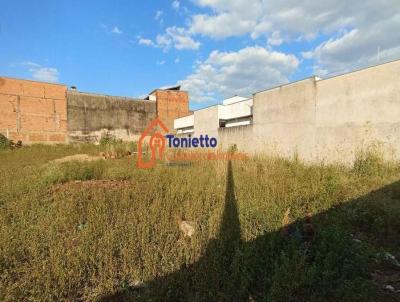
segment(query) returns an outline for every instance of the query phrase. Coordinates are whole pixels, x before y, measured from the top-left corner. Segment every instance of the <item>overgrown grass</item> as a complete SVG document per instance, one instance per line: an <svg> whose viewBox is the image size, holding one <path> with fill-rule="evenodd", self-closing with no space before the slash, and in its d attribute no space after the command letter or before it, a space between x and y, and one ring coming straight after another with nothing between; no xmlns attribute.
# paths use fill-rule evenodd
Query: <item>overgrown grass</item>
<svg viewBox="0 0 400 302"><path fill-rule="evenodd" d="M395 163L386 163L377 158L359 158L354 167L316 165L307 167L298 160L290 161L274 158L253 158L245 162L233 162L231 171L227 162L199 162L185 167L160 165L150 170L137 170L133 159L123 158L109 161L52 163L54 159L73 154L84 153L96 155L111 146L107 143L100 146L85 145L73 146L34 146L0 153L0 301L79 301L83 300L186 301L363 301L392 299L381 291L382 285L370 275L376 270L384 271L382 260L375 256L385 250L399 257L400 235L400 166ZM195 222L196 232L192 238L183 238L175 219L177 215ZM314 236L308 240L304 228L312 228ZM283 217L290 207L289 221L284 226Z"/></svg>

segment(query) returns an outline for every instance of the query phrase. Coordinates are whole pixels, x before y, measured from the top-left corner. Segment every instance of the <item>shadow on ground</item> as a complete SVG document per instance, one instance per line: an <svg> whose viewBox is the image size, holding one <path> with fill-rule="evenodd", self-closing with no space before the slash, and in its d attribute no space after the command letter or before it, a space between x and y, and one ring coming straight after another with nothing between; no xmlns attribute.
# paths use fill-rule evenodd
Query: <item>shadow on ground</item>
<svg viewBox="0 0 400 302"><path fill-rule="evenodd" d="M371 211L364 211L364 207L384 198L386 202L400 202L400 182L396 182L378 190L317 215L299 220L278 231L267 233L249 242L242 242L232 165L229 161L228 167L224 214L217 239L210 241L204 254L199 261L189 266L184 266L174 273L153 280L141 288L129 288L100 299L100 301L371 301L400 301L399 294L386 291L381 289L384 284L379 283L379 271L387 279L400 281L400 272L392 267L371 267L371 261L375 256L375 250L369 252L367 245L351 236L346 228L346 222L343 218L343 212L348 216L346 220L352 223L352 229L363 233L378 232L376 246L390 242L395 245L399 244L399 234L388 225L382 224L377 231ZM375 269L378 273L374 278L371 274ZM380 210L376 207L377 215Z"/></svg>

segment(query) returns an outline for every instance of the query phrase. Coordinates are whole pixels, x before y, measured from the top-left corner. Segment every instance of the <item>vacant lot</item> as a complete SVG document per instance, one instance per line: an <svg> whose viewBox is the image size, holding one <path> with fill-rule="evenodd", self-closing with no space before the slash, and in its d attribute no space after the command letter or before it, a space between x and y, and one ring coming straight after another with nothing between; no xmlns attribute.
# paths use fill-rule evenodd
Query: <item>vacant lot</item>
<svg viewBox="0 0 400 302"><path fill-rule="evenodd" d="M80 146L36 146L0 152L0 301L80 301L84 300L179 301L399 301L400 280L398 260L400 255L400 165L384 162L373 156L361 157L351 169L338 166L306 166L299 162L268 158L254 158L244 162L201 162L186 166L171 166L160 164L152 170L136 170L133 158L81 161L53 160L76 154L98 155L106 147ZM185 237L178 227L177 216L194 223L195 231L193 237Z"/></svg>

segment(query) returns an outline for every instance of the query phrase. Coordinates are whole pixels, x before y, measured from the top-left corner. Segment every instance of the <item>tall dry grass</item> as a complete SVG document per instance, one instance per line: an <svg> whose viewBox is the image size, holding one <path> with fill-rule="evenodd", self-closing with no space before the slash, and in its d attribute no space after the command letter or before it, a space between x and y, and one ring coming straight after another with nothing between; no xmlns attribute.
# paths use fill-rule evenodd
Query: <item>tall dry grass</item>
<svg viewBox="0 0 400 302"><path fill-rule="evenodd" d="M228 162L198 162L188 166L169 166L161 164L150 170L137 170L132 159L125 158L106 161L54 164L51 160L68 155L80 153L98 154L105 146L37 146L0 152L0 301L88 301L112 298L150 301L180 300L201 301L247 301L251 299L258 301L358 301L381 295L377 286L369 276L371 264L376 262L374 255L383 249L399 255L400 167L394 163L386 163L374 158L360 158L353 168L320 165L306 166L300 162L266 157L253 158L243 162L233 162L231 174L227 174ZM228 228L237 228L240 234L233 252L227 248L222 232L228 199L237 206L236 217L228 219ZM316 236L312 244L305 243L300 230L308 213L312 215ZM196 232L192 238L184 238L174 218L179 216L195 222ZM289 237L282 235L283 218L290 208L289 224L294 230ZM354 243L352 235L361 240L361 245ZM228 263L230 267L218 267L219 263ZM165 285L156 285L159 279Z"/></svg>

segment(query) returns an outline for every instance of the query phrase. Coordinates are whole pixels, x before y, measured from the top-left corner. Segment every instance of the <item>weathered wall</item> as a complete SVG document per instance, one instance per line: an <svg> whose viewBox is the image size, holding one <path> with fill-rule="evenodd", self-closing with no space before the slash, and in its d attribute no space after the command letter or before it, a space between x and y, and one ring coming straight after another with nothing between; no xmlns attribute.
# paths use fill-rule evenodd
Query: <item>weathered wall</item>
<svg viewBox="0 0 400 302"><path fill-rule="evenodd" d="M73 91L67 91L68 109L68 125L69 137L71 141L99 141L103 135L110 135L124 140L137 139L148 125L156 116L156 102L147 100L138 100L129 98L92 94Z"/></svg>
<svg viewBox="0 0 400 302"><path fill-rule="evenodd" d="M254 95L253 116L254 150L261 150L276 153L285 157L289 157L295 153L302 157L309 157L314 147L315 125L315 105L316 101L315 82L314 78L307 79L269 90L260 92Z"/></svg>
<svg viewBox="0 0 400 302"><path fill-rule="evenodd" d="M188 93L184 91L176 90L160 90L155 91L154 95L156 96L157 108L157 115L164 123L171 132L173 131L174 127L174 119L185 116L189 114L189 106Z"/></svg>
<svg viewBox="0 0 400 302"><path fill-rule="evenodd" d="M62 85L31 81L8 78L0 78L0 132L15 141L20 140L26 143L44 142L51 143L62 143L66 141L67 125L66 86Z"/></svg>
<svg viewBox="0 0 400 302"><path fill-rule="evenodd" d="M253 125L234 129L219 129L220 145L226 147L232 144L236 143L239 149L249 152L259 152L274 153L288 158L295 154L307 161L341 162L348 163L354 161L356 153L372 147L387 158L400 160L400 60L324 80L319 80L312 78L254 94L253 119Z"/></svg>
<svg viewBox="0 0 400 302"><path fill-rule="evenodd" d="M235 144L238 150L245 150L248 152L253 152L255 151L253 131L253 125L245 125L241 126L224 128L218 128L218 147L223 149L227 149Z"/></svg>
<svg viewBox="0 0 400 302"><path fill-rule="evenodd" d="M375 145L387 158L400 157L400 60L389 63L317 82L316 126L315 151L319 159L335 161L353 160L356 152Z"/></svg>

